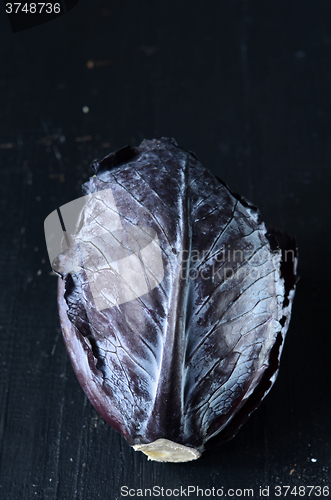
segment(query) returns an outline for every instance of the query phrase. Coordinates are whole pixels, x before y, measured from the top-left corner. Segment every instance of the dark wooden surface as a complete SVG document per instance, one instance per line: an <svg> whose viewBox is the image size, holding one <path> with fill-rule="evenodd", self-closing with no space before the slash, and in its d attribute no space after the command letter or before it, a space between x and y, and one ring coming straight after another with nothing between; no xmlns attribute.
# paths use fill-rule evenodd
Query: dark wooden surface
<svg viewBox="0 0 331 500"><path fill-rule="evenodd" d="M13 35L2 6L0 10L0 159L1 252L0 351L0 500L43 499L73 500L120 499L123 484L133 488L196 486L203 488L253 488L257 497L259 486L292 485L330 485L331 425L330 243L331 117L331 4L325 0L224 0L220 2L82 0L70 13L45 25ZM142 454L135 453L115 431L102 421L84 395L74 375L61 338L56 302L56 278L52 276L44 241L43 220L53 209L80 196L80 185L91 173L90 162L128 143L138 145L143 138L173 135L182 147L195 151L202 162L232 187L260 207L265 222L296 235L300 251L299 281L292 319L283 354L280 373L274 388L234 440L209 452L196 462L185 464L163 464L148 462Z"/></svg>

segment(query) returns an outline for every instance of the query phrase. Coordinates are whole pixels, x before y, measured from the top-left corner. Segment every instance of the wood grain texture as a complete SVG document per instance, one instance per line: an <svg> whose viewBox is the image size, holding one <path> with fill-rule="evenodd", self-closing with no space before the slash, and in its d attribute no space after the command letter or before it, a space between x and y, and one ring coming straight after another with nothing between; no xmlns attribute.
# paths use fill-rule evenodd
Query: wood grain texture
<svg viewBox="0 0 331 500"><path fill-rule="evenodd" d="M326 0L278 2L228 0L208 4L177 2L117 2L83 0L65 16L36 29L12 35L5 13L0 8L0 110L0 170L1 249L0 258L0 498L5 500L28 499L76 500L121 499L121 485L137 488L195 486L257 489L259 485L291 484L330 485L331 448L330 411L331 374L329 367L330 208L331 154L330 146L331 6ZM195 152L203 164L226 181L231 188L259 206L265 222L297 236L300 253L299 281L290 329L285 344L279 377L272 392L235 439L208 453L195 463L170 465L147 462L143 455L133 451L93 410L76 381L60 335L56 299L56 278L51 275L44 239L43 221L55 208L80 196L80 184L91 175L90 162L129 143L137 146L143 138L173 136L181 146Z"/></svg>

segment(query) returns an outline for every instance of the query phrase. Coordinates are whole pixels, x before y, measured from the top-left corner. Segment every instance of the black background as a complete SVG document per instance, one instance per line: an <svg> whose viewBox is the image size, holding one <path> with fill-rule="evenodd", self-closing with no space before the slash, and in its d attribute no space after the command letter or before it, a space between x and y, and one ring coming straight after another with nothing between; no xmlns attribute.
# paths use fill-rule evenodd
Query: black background
<svg viewBox="0 0 331 500"><path fill-rule="evenodd" d="M260 486L291 485L330 485L331 450L330 287L331 71L331 5L329 0L225 0L205 2L83 0L63 17L27 31L12 34L4 9L0 8L0 128L1 279L0 318L0 499L119 499L122 484L134 488L197 486L204 488L254 488L256 497ZM144 455L135 452L98 416L76 381L61 338L56 301L56 279L51 273L44 239L43 220L57 207L81 195L80 186L91 174L89 163L127 144L138 145L143 138L172 135L183 148L195 151L202 163L260 208L266 224L296 235L300 252L299 283L278 379L270 394L237 435L235 439L203 455L198 461L185 464L163 464L147 461Z"/></svg>

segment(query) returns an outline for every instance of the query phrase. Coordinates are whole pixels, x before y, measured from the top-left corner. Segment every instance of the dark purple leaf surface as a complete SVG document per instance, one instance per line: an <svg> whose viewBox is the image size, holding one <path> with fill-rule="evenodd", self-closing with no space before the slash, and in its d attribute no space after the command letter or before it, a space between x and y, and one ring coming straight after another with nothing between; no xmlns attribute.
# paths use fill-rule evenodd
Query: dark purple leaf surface
<svg viewBox="0 0 331 500"><path fill-rule="evenodd" d="M86 269L64 273L59 282L59 309L63 334L74 369L84 390L100 414L133 445L144 444L163 438L203 451L208 444L231 437L269 390L276 377L282 347L288 326L296 279L296 251L294 239L275 231L267 233L256 208L232 192L201 165L194 155L178 147L173 139L144 141L138 148L127 147L93 164L96 174L84 186L84 195L111 189L125 234L130 234L137 228L149 228L157 234L163 265L163 277L159 284L133 300L99 309L95 305ZM111 233L111 208L105 204L101 212L93 200L89 214L99 210L97 218L86 218L72 237L81 242L96 224ZM63 266L71 258L68 252L63 254ZM101 254L104 241L97 244L97 251ZM147 264L145 272L154 272Z"/></svg>

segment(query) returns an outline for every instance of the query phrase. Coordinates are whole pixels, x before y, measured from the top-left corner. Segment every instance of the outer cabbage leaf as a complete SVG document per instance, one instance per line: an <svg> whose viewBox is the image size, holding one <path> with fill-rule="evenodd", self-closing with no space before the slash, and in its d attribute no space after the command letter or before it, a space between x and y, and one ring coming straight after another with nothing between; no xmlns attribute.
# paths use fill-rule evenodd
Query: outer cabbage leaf
<svg viewBox="0 0 331 500"><path fill-rule="evenodd" d="M114 223L114 206L101 195L111 191L124 234L134 234L138 227L156 234L163 266L162 276L155 277L155 265L144 261L147 291L126 302L116 303L103 291L104 308L98 308L91 290L94 275L93 266L79 266L70 272L75 245L61 256L62 275L59 281L58 301L62 330L73 367L85 392L100 414L133 445L147 444L162 438L196 449L201 453L207 445L232 436L269 390L277 375L280 354L288 326L296 279L296 248L294 239L275 231L267 232L256 208L237 195L200 164L195 155L179 148L173 139L145 141L137 148L126 147L93 164L96 174L84 186L84 195L96 194L87 203L71 237L77 246L93 235L94 249L108 266L104 251L108 240L102 234L111 235L128 254L133 253L132 246L117 236L118 227ZM156 286L150 286L154 275Z"/></svg>

